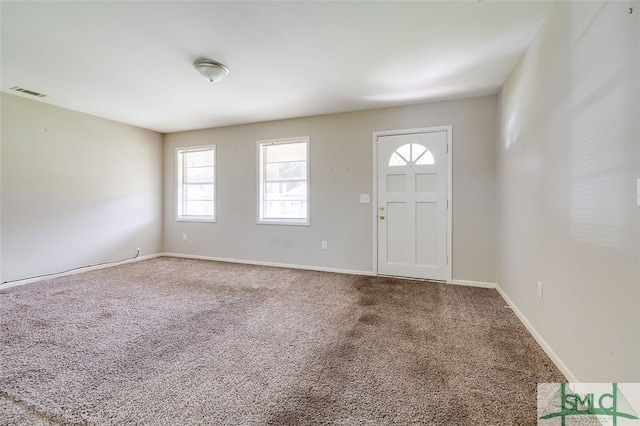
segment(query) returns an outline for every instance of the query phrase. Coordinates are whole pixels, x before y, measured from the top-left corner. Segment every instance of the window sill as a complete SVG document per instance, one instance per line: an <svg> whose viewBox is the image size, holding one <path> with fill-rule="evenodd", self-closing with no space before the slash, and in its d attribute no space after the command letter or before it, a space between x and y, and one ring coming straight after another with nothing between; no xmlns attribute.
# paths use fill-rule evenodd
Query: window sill
<svg viewBox="0 0 640 426"><path fill-rule="evenodd" d="M310 226L310 221L307 219L302 219L298 220L294 219L259 219L257 222L258 225L276 225L299 226Z"/></svg>
<svg viewBox="0 0 640 426"><path fill-rule="evenodd" d="M210 217L178 217L174 220L177 222L196 222L211 223L215 223L217 219Z"/></svg>

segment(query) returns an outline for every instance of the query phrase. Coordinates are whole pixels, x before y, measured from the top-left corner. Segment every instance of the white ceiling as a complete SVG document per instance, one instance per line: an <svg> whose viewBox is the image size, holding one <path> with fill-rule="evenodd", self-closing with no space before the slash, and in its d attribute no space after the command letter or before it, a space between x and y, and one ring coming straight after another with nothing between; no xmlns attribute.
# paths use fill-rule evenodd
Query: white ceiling
<svg viewBox="0 0 640 426"><path fill-rule="evenodd" d="M9 88L18 86L49 95L32 99L166 133L194 129L492 94L497 92L554 4L549 1L413 1L272 2L156 1L124 2L98 1L1 1L1 91L17 94ZM231 69L228 77L215 85L201 78L191 64L200 57L220 61Z"/></svg>

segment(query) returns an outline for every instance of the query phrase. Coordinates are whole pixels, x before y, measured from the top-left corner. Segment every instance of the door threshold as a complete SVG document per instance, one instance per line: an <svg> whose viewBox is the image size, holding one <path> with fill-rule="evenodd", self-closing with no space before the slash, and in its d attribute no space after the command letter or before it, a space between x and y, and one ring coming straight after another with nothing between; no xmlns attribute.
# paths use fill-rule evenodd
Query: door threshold
<svg viewBox="0 0 640 426"><path fill-rule="evenodd" d="M415 281L430 282L445 284L447 284L447 280L440 280L424 278L413 277L399 276L380 274L378 274L375 276L393 278L398 279Z"/></svg>

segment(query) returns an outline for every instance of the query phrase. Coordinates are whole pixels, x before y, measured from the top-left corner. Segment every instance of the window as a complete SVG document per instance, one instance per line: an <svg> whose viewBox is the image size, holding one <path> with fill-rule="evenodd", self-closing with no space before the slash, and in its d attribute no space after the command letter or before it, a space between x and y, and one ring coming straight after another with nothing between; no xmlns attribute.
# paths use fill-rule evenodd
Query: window
<svg viewBox="0 0 640 426"><path fill-rule="evenodd" d="M407 165L410 161L418 165L431 165L435 164L433 154L425 147L422 145L413 143L411 144L406 144L397 149L392 155L389 162L389 166L402 166Z"/></svg>
<svg viewBox="0 0 640 426"><path fill-rule="evenodd" d="M201 147L183 148L177 148L176 153L177 175L177 205L176 220L183 221L215 222L215 145Z"/></svg>
<svg viewBox="0 0 640 426"><path fill-rule="evenodd" d="M259 210L258 223L271 223L301 225L309 225L309 197L308 136L298 138L265 141L258 141L259 159Z"/></svg>

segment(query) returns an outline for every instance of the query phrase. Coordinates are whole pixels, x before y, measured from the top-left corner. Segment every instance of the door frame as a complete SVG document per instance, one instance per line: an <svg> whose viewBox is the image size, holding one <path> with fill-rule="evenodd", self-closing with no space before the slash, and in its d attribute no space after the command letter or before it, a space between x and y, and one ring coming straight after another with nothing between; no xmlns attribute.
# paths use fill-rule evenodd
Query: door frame
<svg viewBox="0 0 640 426"><path fill-rule="evenodd" d="M437 126L421 128L405 129L373 132L373 195L372 199L373 225L373 275L378 276L378 219L377 221L378 209L378 138L384 136L390 136L414 134L421 133L446 132L447 146L447 218L446 237L447 245L446 254L448 259L447 266L447 277L446 282L451 284L452 278L452 266L453 262L452 249L452 198L453 193L452 188L452 125L445 126Z"/></svg>

